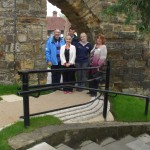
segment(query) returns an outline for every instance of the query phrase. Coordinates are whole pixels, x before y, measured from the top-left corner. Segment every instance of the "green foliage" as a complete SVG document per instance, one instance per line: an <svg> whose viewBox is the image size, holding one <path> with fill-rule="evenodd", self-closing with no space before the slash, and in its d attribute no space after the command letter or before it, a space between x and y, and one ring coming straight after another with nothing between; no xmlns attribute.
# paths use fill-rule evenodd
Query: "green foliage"
<svg viewBox="0 0 150 150"><path fill-rule="evenodd" d="M145 107L145 100L143 99L138 98L129 96L118 95L115 97L110 97L109 100L110 98L111 107L111 111L114 116L115 120L120 121L135 122L146 121L150 121L150 110L149 108L149 112L148 116L146 116L144 115Z"/></svg>
<svg viewBox="0 0 150 150"><path fill-rule="evenodd" d="M36 129L44 126L53 125L58 125L62 123L60 120L52 116L46 116L42 117L39 117L31 118L31 126L27 128L24 128L24 123L20 121L10 126L5 128L1 131L0 132L0 150L9 150L11 149L9 145L8 144L8 139L21 133L26 132L30 132Z"/></svg>
<svg viewBox="0 0 150 150"><path fill-rule="evenodd" d="M126 15L126 19L125 23L129 24L130 23L134 20L138 21L137 22L137 26L140 31L150 31L150 0L118 0L118 1L109 7L105 10L102 12L107 16L114 16L122 14L124 14Z"/></svg>

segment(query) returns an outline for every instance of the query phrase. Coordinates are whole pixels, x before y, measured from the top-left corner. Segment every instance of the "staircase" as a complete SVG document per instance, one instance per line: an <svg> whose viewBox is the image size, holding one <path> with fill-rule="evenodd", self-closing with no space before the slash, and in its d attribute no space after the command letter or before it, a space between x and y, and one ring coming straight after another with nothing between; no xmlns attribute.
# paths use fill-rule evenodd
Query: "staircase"
<svg viewBox="0 0 150 150"><path fill-rule="evenodd" d="M104 104L103 99L105 98L101 95L97 96L99 97L95 97L91 98L90 102L86 104L79 106L78 106L71 108L66 109L53 112L45 114L48 115L52 115L58 118L64 122L65 123L80 123L85 122L89 120L98 116L102 116L103 110L103 102ZM110 103L108 103L107 114L110 110Z"/></svg>
<svg viewBox="0 0 150 150"><path fill-rule="evenodd" d="M57 146L53 147L48 144L45 142L39 144L31 148L27 149L28 150L150 150L150 135L145 133L137 137L134 137L130 135L125 136L127 137L122 138L119 140L117 140L111 137L109 137L104 140L100 143L97 142L97 143L90 140L84 141L79 145L74 148L64 144L60 144Z"/></svg>

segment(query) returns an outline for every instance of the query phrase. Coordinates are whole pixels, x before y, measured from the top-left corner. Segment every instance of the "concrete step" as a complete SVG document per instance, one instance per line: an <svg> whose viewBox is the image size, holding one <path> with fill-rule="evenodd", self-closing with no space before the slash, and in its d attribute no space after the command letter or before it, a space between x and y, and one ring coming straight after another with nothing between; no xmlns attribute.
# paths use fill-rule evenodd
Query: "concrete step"
<svg viewBox="0 0 150 150"><path fill-rule="evenodd" d="M72 122L75 121L75 122L79 122L84 120L89 119L102 114L103 108L102 110L103 106L103 102L101 101L99 102L98 102L96 106L93 106L93 108L89 108L88 110L88 108L81 110L83 111L74 112L76 113L71 116L68 116L66 121L65 122L66 124L68 120L72 120Z"/></svg>
<svg viewBox="0 0 150 150"><path fill-rule="evenodd" d="M100 145L90 140L85 141L81 143L78 150L150 150L150 145L148 145L150 142L150 136L147 134L142 134L136 138L130 135L124 136L126 137L119 139L121 140L115 140L114 138L110 137L109 137L102 141ZM60 144L54 148L54 147L51 146L44 142L39 144L27 150L74 150L74 149L64 144Z"/></svg>
<svg viewBox="0 0 150 150"><path fill-rule="evenodd" d="M90 140L84 142L79 146L81 147L80 150L106 150L104 148L94 142Z"/></svg>
<svg viewBox="0 0 150 150"><path fill-rule="evenodd" d="M136 139L135 138L129 135L119 140L104 146L105 149L108 150L131 150L131 148L130 148L125 144L132 141Z"/></svg>
<svg viewBox="0 0 150 150"><path fill-rule="evenodd" d="M53 115L57 117L65 123L77 123L77 122L79 123L83 121L88 120L92 118L96 117L102 114L103 110L103 101L99 99L104 99L104 97L102 96L98 97L96 98L98 99L91 99L92 103L86 104L81 106L73 107L75 108L70 108L63 110L58 111L46 114L49 115ZM108 102L108 113L110 109L110 104Z"/></svg>
<svg viewBox="0 0 150 150"><path fill-rule="evenodd" d="M137 139L145 143L146 144L150 145L150 135L149 135L145 133L146 134L143 134L137 137Z"/></svg>
<svg viewBox="0 0 150 150"><path fill-rule="evenodd" d="M75 109L77 110L73 110L73 111L68 109L67 111L66 109L68 116L70 116L71 117L76 114L77 116L78 113L82 113L87 112L96 108L100 106L98 105L100 104L98 100L97 100L92 103L90 104L92 105L85 105L85 106L81 108L79 107ZM62 118L62 120L64 116L65 118L66 112L64 112L60 114L55 115L58 117ZM103 104L100 105L101 107L102 105Z"/></svg>
<svg viewBox="0 0 150 150"><path fill-rule="evenodd" d="M137 140L131 142L126 144L127 146L133 150L150 150L150 146L146 144L140 140L137 139Z"/></svg>
<svg viewBox="0 0 150 150"><path fill-rule="evenodd" d="M75 150L73 149L68 146L64 144L60 144L54 148L58 149L56 150Z"/></svg>
<svg viewBox="0 0 150 150"><path fill-rule="evenodd" d="M100 145L103 147L116 141L114 138L110 137L106 138L106 139L102 141Z"/></svg>
<svg viewBox="0 0 150 150"><path fill-rule="evenodd" d="M28 150L58 150L48 144L44 142L43 142L39 144L38 144L31 148L27 149Z"/></svg>

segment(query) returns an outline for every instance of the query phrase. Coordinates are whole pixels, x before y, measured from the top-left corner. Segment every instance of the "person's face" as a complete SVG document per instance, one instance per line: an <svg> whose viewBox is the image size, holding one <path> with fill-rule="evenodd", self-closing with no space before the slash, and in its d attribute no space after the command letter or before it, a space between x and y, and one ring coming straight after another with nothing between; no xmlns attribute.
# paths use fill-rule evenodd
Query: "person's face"
<svg viewBox="0 0 150 150"><path fill-rule="evenodd" d="M70 44L72 39L70 38L72 37L68 36L66 38L66 44Z"/></svg>
<svg viewBox="0 0 150 150"><path fill-rule="evenodd" d="M59 38L61 34L60 30L55 30L54 32L54 36L57 40Z"/></svg>
<svg viewBox="0 0 150 150"><path fill-rule="evenodd" d="M83 42L87 42L87 35L84 33L83 32L80 36L81 41Z"/></svg>
<svg viewBox="0 0 150 150"><path fill-rule="evenodd" d="M74 35L75 31L76 30L70 29L69 30L69 35L72 36Z"/></svg>
<svg viewBox="0 0 150 150"><path fill-rule="evenodd" d="M96 40L96 43L100 45L102 44L102 40L99 36Z"/></svg>

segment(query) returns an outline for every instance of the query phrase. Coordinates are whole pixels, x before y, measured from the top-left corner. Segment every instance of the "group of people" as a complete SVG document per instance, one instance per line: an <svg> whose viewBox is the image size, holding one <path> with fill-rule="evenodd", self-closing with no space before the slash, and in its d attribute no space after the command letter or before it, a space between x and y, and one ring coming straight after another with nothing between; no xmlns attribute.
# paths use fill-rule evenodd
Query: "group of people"
<svg viewBox="0 0 150 150"><path fill-rule="evenodd" d="M105 39L104 35L100 34L96 37L95 45L92 47L91 43L87 41L87 34L83 32L83 33L80 34L80 39L73 33L75 33L75 29L71 27L69 30L69 34L67 35L65 39L61 37L60 38L61 32L58 28L54 32L54 36L49 38L48 39L46 43L45 53L47 65L51 67L51 69L58 69L63 68L67 70L69 68L83 68L91 66L91 67L95 67L99 66L99 68L97 69L93 69L88 71L83 69L84 70L77 70L76 72L73 70L63 71L62 74L63 78L63 82L70 82L77 81L79 87L81 87L85 86L85 83L81 81L85 81L88 79L86 78L92 79L96 76L94 76L105 63L105 62L107 55L107 49L105 43ZM52 84L56 83L60 83L61 76L61 72L52 72ZM96 80L91 81L93 82L89 82L89 87L92 88L98 88L98 86L99 82ZM71 88L65 87L67 88L63 88L64 95L65 94L70 93L70 95L73 91L73 88ZM97 94L98 93L93 90L91 90L87 93L92 96L96 96ZM81 91L83 90L79 88L76 90Z"/></svg>

